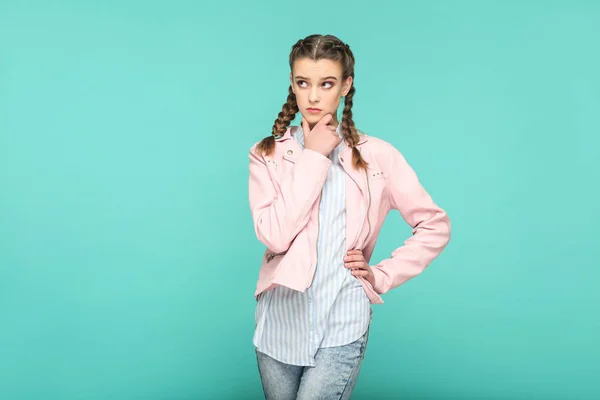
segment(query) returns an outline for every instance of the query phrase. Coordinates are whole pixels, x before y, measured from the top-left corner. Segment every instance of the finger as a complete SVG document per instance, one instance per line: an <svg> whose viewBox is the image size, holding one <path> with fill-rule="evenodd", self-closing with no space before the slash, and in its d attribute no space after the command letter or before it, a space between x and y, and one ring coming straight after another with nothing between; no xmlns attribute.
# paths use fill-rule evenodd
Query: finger
<svg viewBox="0 0 600 400"><path fill-rule="evenodd" d="M344 266L348 268L356 268L360 266L366 265L366 263L362 260L358 260L354 261L350 261L344 262Z"/></svg>
<svg viewBox="0 0 600 400"><path fill-rule="evenodd" d="M348 251L347 250L347 255L361 255L363 254L362 250L356 249L352 249Z"/></svg>
<svg viewBox="0 0 600 400"><path fill-rule="evenodd" d="M352 262L346 263L344 264L345 268L352 269L366 269L367 266L366 263L362 262Z"/></svg>
<svg viewBox="0 0 600 400"><path fill-rule="evenodd" d="M355 276L360 276L364 277L368 276L368 271L364 270L354 270L350 272L352 273L351 274Z"/></svg>
<svg viewBox="0 0 600 400"><path fill-rule="evenodd" d="M309 134L310 130L308 123L305 118L302 118L302 127L304 135L307 136Z"/></svg>
<svg viewBox="0 0 600 400"><path fill-rule="evenodd" d="M344 259L345 262L349 262L364 261L364 257L361 255L352 255L348 256L345 256Z"/></svg>
<svg viewBox="0 0 600 400"><path fill-rule="evenodd" d="M332 121L333 117L331 114L326 114L326 115L321 118L321 120L316 124L326 125L330 123Z"/></svg>

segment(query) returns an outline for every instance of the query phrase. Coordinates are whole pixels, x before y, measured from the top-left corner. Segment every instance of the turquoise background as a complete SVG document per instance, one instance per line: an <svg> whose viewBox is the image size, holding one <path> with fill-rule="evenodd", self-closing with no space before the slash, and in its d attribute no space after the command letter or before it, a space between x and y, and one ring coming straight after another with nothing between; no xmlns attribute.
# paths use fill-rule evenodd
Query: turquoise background
<svg viewBox="0 0 600 400"><path fill-rule="evenodd" d="M268 134L288 92L288 50L297 39L312 33L333 33L349 43L356 56L355 122L361 130L391 142L403 152L436 202L448 211L454 227L450 246L421 276L384 296L385 305L375 307L370 342L354 399L600 399L600 232L600 50L600 1L472 1L320 2L66 1L0 1L0 399L260 399L262 395L252 344L255 284L263 248L254 235L247 199L247 152L252 144ZM385 223L372 262L386 258L411 232L396 212Z"/></svg>

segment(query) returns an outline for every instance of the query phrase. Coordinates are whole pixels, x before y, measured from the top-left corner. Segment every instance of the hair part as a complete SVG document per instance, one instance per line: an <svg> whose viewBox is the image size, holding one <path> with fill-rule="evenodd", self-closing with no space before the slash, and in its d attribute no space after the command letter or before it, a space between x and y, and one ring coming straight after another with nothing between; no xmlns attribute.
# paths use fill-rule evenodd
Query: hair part
<svg viewBox="0 0 600 400"><path fill-rule="evenodd" d="M295 61L304 58L315 61L326 59L339 62L342 68L342 81L352 76L352 84L345 98L341 127L342 136L352 150L353 166L358 169L367 169L367 164L356 146L360 140L359 135L354 123L352 114L353 98L356 91L354 85L354 69L355 61L354 56L349 46L333 35L321 35L315 34L299 40L293 45L289 57L289 65L291 71ZM258 144L257 149L264 154L269 155L275 150L275 138L284 134L299 110L297 105L296 97L290 84L287 99L274 122L272 130L272 135L265 138Z"/></svg>

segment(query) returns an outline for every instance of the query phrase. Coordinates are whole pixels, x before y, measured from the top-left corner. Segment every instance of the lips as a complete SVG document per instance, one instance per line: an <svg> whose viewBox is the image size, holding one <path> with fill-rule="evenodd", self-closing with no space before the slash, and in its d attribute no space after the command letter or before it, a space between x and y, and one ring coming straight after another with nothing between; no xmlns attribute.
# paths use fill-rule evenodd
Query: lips
<svg viewBox="0 0 600 400"><path fill-rule="evenodd" d="M307 108L307 111L313 113L317 113L322 111L321 109L315 108Z"/></svg>

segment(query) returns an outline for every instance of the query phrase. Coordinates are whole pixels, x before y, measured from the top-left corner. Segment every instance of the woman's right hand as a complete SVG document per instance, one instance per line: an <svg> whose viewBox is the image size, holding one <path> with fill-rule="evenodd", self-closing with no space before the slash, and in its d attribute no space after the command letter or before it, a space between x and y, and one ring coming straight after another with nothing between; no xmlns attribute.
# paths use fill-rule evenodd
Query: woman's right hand
<svg viewBox="0 0 600 400"><path fill-rule="evenodd" d="M304 135L305 148L318 152L326 157L328 157L333 150L335 148L341 143L342 139L338 134L335 126L329 124L333 118L331 114L327 114L321 118L311 131L308 123L303 117L302 124Z"/></svg>

